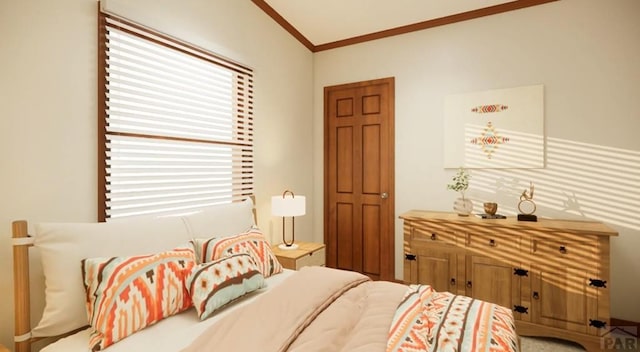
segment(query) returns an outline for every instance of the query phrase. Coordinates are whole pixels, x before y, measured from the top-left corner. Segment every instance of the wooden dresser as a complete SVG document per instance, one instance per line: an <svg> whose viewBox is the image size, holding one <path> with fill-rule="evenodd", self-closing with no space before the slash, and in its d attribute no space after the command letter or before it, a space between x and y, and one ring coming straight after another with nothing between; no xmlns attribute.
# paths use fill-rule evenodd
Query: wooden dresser
<svg viewBox="0 0 640 352"><path fill-rule="evenodd" d="M616 231L599 222L539 219L537 223L518 221L513 217L502 219L485 219L475 216L463 217L453 213L413 210L399 216L404 220L404 282L430 284L437 290L454 292L509 307L513 310L518 333L523 336L549 336L578 342L589 351L600 351L600 336L608 332L610 315L609 238L618 235Z"/></svg>

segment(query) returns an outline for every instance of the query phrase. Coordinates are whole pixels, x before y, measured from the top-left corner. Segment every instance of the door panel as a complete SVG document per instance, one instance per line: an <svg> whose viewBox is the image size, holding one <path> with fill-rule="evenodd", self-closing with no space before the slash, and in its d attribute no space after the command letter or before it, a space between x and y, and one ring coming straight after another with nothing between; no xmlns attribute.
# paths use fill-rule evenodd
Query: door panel
<svg viewBox="0 0 640 352"><path fill-rule="evenodd" d="M548 240L542 241L534 240L532 250L534 254L532 268L533 275L532 282L532 294L533 318L534 322L582 333L596 334L601 333L596 329L589 327L589 319L598 319L598 290L593 286L588 286L589 278L598 277L599 268L597 257L597 247L590 242L566 240Z"/></svg>
<svg viewBox="0 0 640 352"><path fill-rule="evenodd" d="M368 274L373 275L379 275L380 271L380 263L379 259L380 255L380 207L375 204L365 205L363 207L363 271Z"/></svg>
<svg viewBox="0 0 640 352"><path fill-rule="evenodd" d="M337 262L332 266L342 269L352 269L353 243L353 236L351 236L353 225L353 204L339 203L337 205L337 213L335 225L337 226L337 234L336 239L340 237L340 246L334 245L338 249L337 253Z"/></svg>
<svg viewBox="0 0 640 352"><path fill-rule="evenodd" d="M431 248L420 249L416 250L417 272L415 276L418 280L414 283L429 284L437 291L442 292L448 291L453 293L457 293L458 285L464 285L464 282L459 282L463 278L458 278L457 273L457 255L450 248L434 246Z"/></svg>
<svg viewBox="0 0 640 352"><path fill-rule="evenodd" d="M394 194L394 138L394 78L383 79L329 87L325 87L325 241L327 245L327 266L362 272L375 279L394 279Z"/></svg>
<svg viewBox="0 0 640 352"><path fill-rule="evenodd" d="M471 297L482 300L498 304L513 310L516 305L520 305L520 290L521 280L520 276L514 275L514 264L519 265L511 261L505 262L481 256L473 256L468 256L466 282L467 289L466 294ZM516 319L520 318L521 313L513 312ZM529 315L530 311L525 314Z"/></svg>
<svg viewBox="0 0 640 352"><path fill-rule="evenodd" d="M337 98L336 103L336 117L340 118L347 117L352 117L354 113L354 101L353 97L349 97L345 98Z"/></svg>
<svg viewBox="0 0 640 352"><path fill-rule="evenodd" d="M338 127L336 134L336 147L337 151L336 155L337 161L337 168L336 183L337 187L336 191L339 193L353 193L353 157L354 153L353 148L353 127Z"/></svg>
<svg viewBox="0 0 640 352"><path fill-rule="evenodd" d="M532 302L534 322L583 333L593 333L589 329L589 319L597 319L597 313L598 291L587 284L589 277L594 277L589 268L580 270L564 267L551 268L547 267L543 268L535 266L531 268L533 272L532 289L534 297Z"/></svg>
<svg viewBox="0 0 640 352"><path fill-rule="evenodd" d="M363 126L362 132L363 158L363 171L362 194L378 194L382 193L380 187L380 177L379 173L380 161L380 125L370 125L368 126Z"/></svg>
<svg viewBox="0 0 640 352"><path fill-rule="evenodd" d="M362 109L363 115L374 114L379 114L381 111L381 102L380 95L371 95L367 96L363 96L362 99L363 103L362 105Z"/></svg>

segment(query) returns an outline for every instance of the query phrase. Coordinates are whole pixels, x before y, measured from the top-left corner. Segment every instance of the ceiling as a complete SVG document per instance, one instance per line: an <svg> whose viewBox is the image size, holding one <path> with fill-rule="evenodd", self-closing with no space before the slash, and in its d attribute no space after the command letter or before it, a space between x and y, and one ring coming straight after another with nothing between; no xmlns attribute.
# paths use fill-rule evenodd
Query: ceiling
<svg viewBox="0 0 640 352"><path fill-rule="evenodd" d="M428 28L546 3L557 0L353 0L251 0L308 48L314 52Z"/></svg>

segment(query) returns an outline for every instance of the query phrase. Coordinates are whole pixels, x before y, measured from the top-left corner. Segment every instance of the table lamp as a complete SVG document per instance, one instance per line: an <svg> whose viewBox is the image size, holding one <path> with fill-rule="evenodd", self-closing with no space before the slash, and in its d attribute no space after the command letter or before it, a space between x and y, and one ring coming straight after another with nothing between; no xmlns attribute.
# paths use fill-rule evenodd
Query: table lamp
<svg viewBox="0 0 640 352"><path fill-rule="evenodd" d="M285 190L281 196L272 196L272 215L277 216L282 216L282 237L283 243L279 245L279 248L286 250L298 249L298 245L294 243L295 241L295 216L305 215L305 197L300 195L296 196L292 191ZM285 217L292 217L292 237L290 242L286 241L285 230Z"/></svg>

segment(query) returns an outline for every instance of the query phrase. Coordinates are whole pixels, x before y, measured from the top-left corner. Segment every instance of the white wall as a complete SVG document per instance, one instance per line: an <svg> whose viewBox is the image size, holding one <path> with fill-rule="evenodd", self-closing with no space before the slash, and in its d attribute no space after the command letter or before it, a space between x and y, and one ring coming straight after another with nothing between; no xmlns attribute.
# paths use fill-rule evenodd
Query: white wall
<svg viewBox="0 0 640 352"><path fill-rule="evenodd" d="M640 208L640 127L640 66L637 61L640 56L640 2L636 0L564 0L544 5L318 53L314 57L314 163L316 179L314 190L316 219L322 219L323 86L394 76L396 89L396 216L410 209L450 210L456 194L445 189L455 170L444 170L443 165L443 98L449 94L540 84L545 86L546 169L472 170L470 194L479 212L483 201L498 201L500 214L514 214L518 196L532 181L535 185L539 216L562 218L588 218L605 221L621 233L611 244L612 263L611 288L612 317L640 322L640 255L640 220L637 213ZM402 278L402 229L400 220L396 220L396 278ZM314 239L323 240L322 228L315 226Z"/></svg>
<svg viewBox="0 0 640 352"><path fill-rule="evenodd" d="M11 220L26 219L32 224L41 221L95 221L97 209L96 191L97 165L96 69L97 65L97 4L95 0L0 0L0 318L0 343L12 347L13 325L11 243ZM231 58L253 68L255 75L255 167L259 225L276 241L281 233L280 221L270 215L270 196L280 194L286 187L312 200L312 106L312 54L250 1L224 0L199 0L167 1L139 0L134 3L119 0L113 3L148 25ZM300 239L311 239L312 216L305 216L295 222ZM34 306L42 306L42 299L37 299ZM314 209L311 201L307 211ZM42 281L33 283L41 288Z"/></svg>

